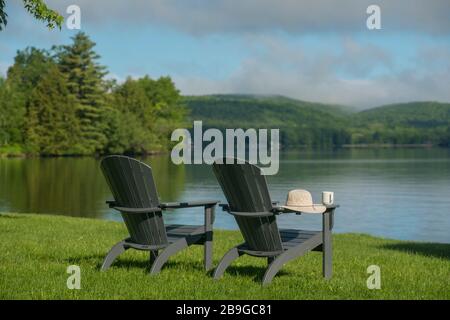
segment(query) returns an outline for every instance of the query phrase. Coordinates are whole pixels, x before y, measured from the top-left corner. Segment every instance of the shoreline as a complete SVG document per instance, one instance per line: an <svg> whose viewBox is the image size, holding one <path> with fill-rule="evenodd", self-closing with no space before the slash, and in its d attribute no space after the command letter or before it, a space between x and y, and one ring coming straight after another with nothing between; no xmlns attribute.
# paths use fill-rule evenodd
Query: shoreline
<svg viewBox="0 0 450 320"><path fill-rule="evenodd" d="M341 148L345 148L349 149L356 148L375 148L373 149L380 148L378 149L387 148L446 148L446 147L430 144L390 144L386 143L388 144L345 144L339 147Z"/></svg>
<svg viewBox="0 0 450 320"><path fill-rule="evenodd" d="M399 148L426 149L447 149L448 147L431 144L345 144L338 146L333 146L326 148L319 148L304 146L297 146L283 149L283 151L294 151L300 149L320 150L335 149L394 149ZM65 155L31 155L24 153L0 153L0 159L13 158L77 158L90 157L99 158L111 154L107 154ZM134 157L139 157L154 156L161 155L170 154L170 151L156 151L143 154L123 154Z"/></svg>
<svg viewBox="0 0 450 320"><path fill-rule="evenodd" d="M114 155L112 154L96 154L74 155L32 155L24 153L11 154L5 153L0 153L0 159L15 158L22 158L26 159L41 158L82 158L86 157L93 158L99 158L110 155ZM170 154L170 152L168 151L154 151L156 152L151 152L143 154L122 154L120 155L125 155L133 157L137 157L154 156L159 155Z"/></svg>

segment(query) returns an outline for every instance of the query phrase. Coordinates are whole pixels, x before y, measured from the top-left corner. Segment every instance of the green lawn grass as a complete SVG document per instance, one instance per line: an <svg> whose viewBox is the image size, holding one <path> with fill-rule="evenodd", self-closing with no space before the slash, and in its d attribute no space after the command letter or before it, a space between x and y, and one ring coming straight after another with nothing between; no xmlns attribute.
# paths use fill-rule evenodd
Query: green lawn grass
<svg viewBox="0 0 450 320"><path fill-rule="evenodd" d="M158 276L148 276L148 253L131 250L125 252L107 272L98 271L102 260L112 245L127 235L125 227L122 223L89 219L54 216L15 214L0 214L0 299L397 299L450 299L450 245L389 240L358 234L339 234L334 236L334 276L329 282L323 279L321 273L321 253L312 252L285 265L269 286L263 288L260 284L266 262L263 258L241 257L230 267L221 280L215 281L202 268L202 246L193 246L171 258ZM215 231L214 265L228 249L242 241L239 231ZM381 269L381 290L369 290L366 285L368 265L378 265ZM81 290L69 290L66 285L68 275L66 271L69 265L78 265L81 269Z"/></svg>

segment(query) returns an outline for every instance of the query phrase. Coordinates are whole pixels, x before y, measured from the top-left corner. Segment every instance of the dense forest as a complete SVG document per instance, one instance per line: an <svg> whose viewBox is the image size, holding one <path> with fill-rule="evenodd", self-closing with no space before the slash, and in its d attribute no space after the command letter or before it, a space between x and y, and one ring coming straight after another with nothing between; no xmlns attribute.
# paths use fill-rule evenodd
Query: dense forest
<svg viewBox="0 0 450 320"><path fill-rule="evenodd" d="M185 125L186 109L182 106L179 92L169 77L162 77L156 80L146 76L139 79L128 79L119 85L114 80L106 80L107 69L99 63L100 56L94 50L95 45L85 33L77 33L71 45L55 46L49 50L29 48L17 52L12 66L8 69L6 79L0 79L0 153L6 155L24 154L35 155L86 155L112 153L146 153L166 151L170 145L170 134L174 129Z"/></svg>
<svg viewBox="0 0 450 320"><path fill-rule="evenodd" d="M354 114L350 119L352 138L352 143L366 143L370 144L379 143L402 144L430 144L444 146L450 146L450 103L424 102L411 102L413 103L394 104L371 109Z"/></svg>
<svg viewBox="0 0 450 320"><path fill-rule="evenodd" d="M144 154L168 151L173 144L170 140L170 134L176 128L191 127L193 120L203 120L205 128L279 128L282 147L327 147L372 144L428 144L444 146L450 146L450 104L431 102L417 102L384 106L359 112L344 106L307 102L279 96L237 95L181 96L170 77L153 79L148 76L137 79L128 78L122 83L107 79L107 68L99 63L100 57L94 50L95 45L85 33L77 33L70 45L55 46L47 50L30 47L17 52L13 65L9 68L5 79L0 77L0 155L89 155L115 153Z"/></svg>
<svg viewBox="0 0 450 320"><path fill-rule="evenodd" d="M203 120L204 128L213 127L221 129L230 128L280 128L280 145L293 147L302 146L325 147L345 144L350 141L350 136L346 128L348 113L343 107L307 102L300 101L282 97L271 97L248 95L215 95L201 97L195 96L185 97L184 101L190 111L192 120Z"/></svg>
<svg viewBox="0 0 450 320"><path fill-rule="evenodd" d="M191 120L203 120L205 127L214 127L222 129L235 127L250 128L280 128L281 144L286 147L306 146L311 147L327 147L347 145L371 145L390 144L395 145L426 144L444 146L450 146L450 103L422 102L389 105L358 112L351 108L343 106L313 103L276 96L233 95L213 95L209 96L194 96L184 97L184 102L190 111Z"/></svg>

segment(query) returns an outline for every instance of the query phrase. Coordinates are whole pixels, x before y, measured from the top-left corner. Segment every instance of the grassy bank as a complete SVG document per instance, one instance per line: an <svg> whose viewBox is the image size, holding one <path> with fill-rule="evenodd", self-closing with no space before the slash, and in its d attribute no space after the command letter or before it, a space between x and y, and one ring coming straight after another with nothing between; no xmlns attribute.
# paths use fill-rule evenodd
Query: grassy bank
<svg viewBox="0 0 450 320"><path fill-rule="evenodd" d="M13 157L25 157L26 155L26 153L24 149L19 145L7 145L5 146L0 146L0 158Z"/></svg>
<svg viewBox="0 0 450 320"><path fill-rule="evenodd" d="M264 272L265 260L248 257L243 257L236 261L220 281L215 281L202 270L202 248L198 246L192 247L173 257L159 275L150 277L148 273L147 253L130 250L123 254L109 271L102 273L98 271L103 258L113 244L127 235L123 223L76 218L36 215L0 214L0 299L174 299L381 299L418 299L422 298L441 299L450 299L450 244L416 243L382 239L360 234L340 234L334 236L334 278L326 282L321 275L321 254L314 252L287 264L269 287L261 287L260 280ZM215 236L214 264L216 264L227 249L241 241L240 233L233 231L216 231ZM366 288L367 267L374 264L381 267L381 290L370 290ZM67 275L66 268L70 265L79 265L81 269L81 290L69 290L66 285Z"/></svg>

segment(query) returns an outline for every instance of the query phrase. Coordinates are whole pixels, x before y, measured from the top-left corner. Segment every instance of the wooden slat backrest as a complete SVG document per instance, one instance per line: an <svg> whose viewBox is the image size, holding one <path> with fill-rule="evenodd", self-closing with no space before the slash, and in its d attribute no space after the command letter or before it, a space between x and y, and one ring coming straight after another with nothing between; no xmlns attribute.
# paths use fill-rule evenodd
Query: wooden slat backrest
<svg viewBox="0 0 450 320"><path fill-rule="evenodd" d="M113 195L117 207L138 208L151 208L158 207L160 203L152 173L151 167L137 160L124 156L107 156L101 162L101 168ZM138 213L122 213L123 218L129 232L132 241L139 244L152 245L158 245L167 244L167 236L161 211L158 212Z"/></svg>
<svg viewBox="0 0 450 320"><path fill-rule="evenodd" d="M229 204L230 211L241 212L270 212L272 209L272 203L265 178L261 173L261 169L254 165L247 163L241 164L237 163L235 158L233 164L227 164L224 158L223 164L215 163L213 166L213 170ZM258 217L240 216L235 216L236 221L250 250L271 252L282 250L281 240L275 216Z"/></svg>

